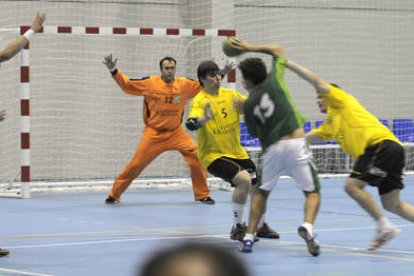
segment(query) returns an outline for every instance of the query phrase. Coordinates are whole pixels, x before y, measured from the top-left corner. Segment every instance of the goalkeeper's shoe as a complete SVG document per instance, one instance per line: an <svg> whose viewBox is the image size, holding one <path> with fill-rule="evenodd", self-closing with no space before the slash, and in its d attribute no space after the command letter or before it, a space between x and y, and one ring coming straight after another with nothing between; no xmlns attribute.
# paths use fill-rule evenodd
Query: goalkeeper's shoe
<svg viewBox="0 0 414 276"><path fill-rule="evenodd" d="M107 204L115 204L119 202L114 198L110 196L105 200L106 205Z"/></svg>
<svg viewBox="0 0 414 276"><path fill-rule="evenodd" d="M215 200L213 199L209 196L198 200L200 202L204 204L212 205L215 204Z"/></svg>
<svg viewBox="0 0 414 276"><path fill-rule="evenodd" d="M279 239L280 237L281 236L266 223L264 223L262 227L258 228L256 232L257 236L258 237L262 238L275 239Z"/></svg>
<svg viewBox="0 0 414 276"><path fill-rule="evenodd" d="M315 238L314 234L309 231L305 226L301 225L298 229L298 234L305 240L307 247L308 250L311 255L316 257L316 256L320 255L320 247L319 243Z"/></svg>
<svg viewBox="0 0 414 276"><path fill-rule="evenodd" d="M3 257L8 255L11 253L7 250L5 249L1 249L0 247L0 257Z"/></svg>

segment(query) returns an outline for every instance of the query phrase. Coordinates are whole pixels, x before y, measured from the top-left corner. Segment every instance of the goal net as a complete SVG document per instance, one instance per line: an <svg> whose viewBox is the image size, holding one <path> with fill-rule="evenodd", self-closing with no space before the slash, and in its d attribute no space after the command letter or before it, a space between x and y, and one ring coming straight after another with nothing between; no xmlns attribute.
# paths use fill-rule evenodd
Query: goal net
<svg viewBox="0 0 414 276"><path fill-rule="evenodd" d="M20 175L25 183L29 181L31 188L45 188L53 186L58 189L108 186L133 156L144 127L142 117L143 97L135 97L124 94L112 78L106 67L102 62L105 55L112 53L114 57L119 59L118 67L131 78L140 78L152 75L159 75L159 60L166 56L173 56L177 61L177 75L196 79L196 68L201 61L208 59L214 60L222 67L227 60L221 52L221 44L226 37L235 34L233 30L212 29L164 28L137 28L58 26L45 26L31 43L29 49L22 51L22 109L24 121L22 135L29 133L29 141L22 140L22 144L31 145L16 154L24 159ZM139 179L146 184L166 183L170 186L186 184L190 185L188 166L179 152L171 151L163 154L148 166ZM233 71L224 85L234 87ZM15 180L12 176L4 175L5 179ZM30 105L29 111L24 111L28 101ZM10 180L3 184L10 189Z"/></svg>
<svg viewBox="0 0 414 276"><path fill-rule="evenodd" d="M178 0L156 1L50 1L46 4L20 1L0 5L1 25L11 28L1 31L0 45L13 39L17 34L17 26L24 22L29 22L37 9L44 9L48 15L44 32L36 35L22 58L16 58L1 65L0 110L7 109L8 116L0 125L0 189L7 190L21 186L22 175L28 176L32 188L107 187L132 157L144 127L142 119L142 98L125 95L112 79L102 61L105 55L111 53L119 60L118 67L132 79L159 74L158 60L170 54L177 60L177 76L196 78L196 68L201 60L214 59L221 67L226 62L221 50L221 44L228 34L217 30L231 30L252 43L278 43L284 46L288 56L318 73L323 79L337 84L358 98L365 107L390 127L407 147L407 170L413 172L414 112L412 107L414 82L411 74L414 63L412 24L414 20L414 2L401 0L393 1L356 0L348 1L306 1L236 0L182 1ZM148 183L174 183L190 185L188 167L178 152L167 152L160 156L146 169L138 180L141 186ZM287 70L286 81L296 105L309 122L309 128L314 128L326 117L317 110L314 88ZM348 173L353 161L333 143L312 146L317 166L323 175L342 175ZM29 85L20 85L20 60L30 68ZM21 94L30 101L29 110L21 107ZM249 149L256 160L261 152L254 148ZM263 58L270 65L269 56L254 54ZM238 80L236 88L246 94ZM22 112L29 112L29 119L23 119ZM22 86L28 88L30 92L20 92ZM240 60L252 54L240 56L236 60ZM23 18L19 10L26 10Z"/></svg>
<svg viewBox="0 0 414 276"><path fill-rule="evenodd" d="M414 98L412 91L414 80L411 75L414 64L414 36L412 30L414 19L414 1L375 1L371 0L357 1L307 1L303 0L289 1L236 1L237 34L254 43L277 43L283 46L288 57L313 70L326 81L337 84L354 96L372 113L391 129L406 145L407 174L413 171L414 113L412 106ZM324 120L326 115L320 113L316 104L316 95L313 87L288 70L286 70L285 79L297 107L310 123L310 127L314 128ZM349 173L353 162L334 142L312 146L317 166L322 175L343 175ZM267 60L270 65L270 58L263 56Z"/></svg>

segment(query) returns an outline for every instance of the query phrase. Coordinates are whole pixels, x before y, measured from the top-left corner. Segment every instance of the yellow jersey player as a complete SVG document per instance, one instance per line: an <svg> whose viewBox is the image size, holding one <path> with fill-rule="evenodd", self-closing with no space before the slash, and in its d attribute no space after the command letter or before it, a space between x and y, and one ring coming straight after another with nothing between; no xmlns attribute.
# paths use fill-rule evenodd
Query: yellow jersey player
<svg viewBox="0 0 414 276"><path fill-rule="evenodd" d="M393 133L359 103L354 97L335 85L329 84L318 77L315 73L304 67L289 60L287 67L314 86L317 93L317 102L320 110L328 115L327 120L318 128L305 136L309 142L318 142L332 139L336 140L343 150L356 160L352 171L345 183L345 190L378 224L376 234L368 247L369 250L375 250L399 234L400 230L385 217L382 211L377 205L374 199L364 188L368 185L377 187L383 207L387 210L414 223L414 207L400 200L400 191L404 186L402 182L402 175L405 164L405 155L403 145Z"/></svg>
<svg viewBox="0 0 414 276"><path fill-rule="evenodd" d="M203 90L193 99L187 121L185 126L190 130L197 130L198 138L198 156L203 166L213 175L229 182L235 189L232 197L234 220L234 224L231 231L230 238L234 240L242 240L245 234L246 229L246 225L243 219L243 211L252 185L255 185L257 181L256 172L256 166L240 143L240 123L239 116L242 112L239 104L247 98L234 90L221 87L222 76L216 63L212 61L204 61L198 66L197 73L199 79L203 86ZM257 233L257 237L270 238L279 238L279 234L270 228L266 222L263 214Z"/></svg>

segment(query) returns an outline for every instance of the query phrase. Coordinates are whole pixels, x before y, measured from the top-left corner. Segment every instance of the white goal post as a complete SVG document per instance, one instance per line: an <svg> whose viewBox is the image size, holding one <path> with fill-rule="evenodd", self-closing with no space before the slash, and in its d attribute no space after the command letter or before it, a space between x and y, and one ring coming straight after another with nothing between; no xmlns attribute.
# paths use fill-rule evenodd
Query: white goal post
<svg viewBox="0 0 414 276"><path fill-rule="evenodd" d="M236 33L248 41L257 44L280 43L291 58L310 68L327 81L336 83L353 95L371 112L386 123L406 145L407 171L414 171L414 119L411 69L414 63L412 25L414 14L414 1L294 1L276 2L270 0L254 1L52 1L46 5L27 1L16 1L0 4L3 17L0 44L5 45L19 33L17 26L23 22L30 22L36 10L45 8L49 16L46 26L31 42L30 48L21 53L22 68L18 58L2 63L0 79L0 110L7 110L7 118L1 122L0 141L0 191L11 192L27 198L33 191L50 188L54 190L70 187L109 187L116 176L131 159L143 129L141 115L142 97L133 97L123 94L102 63L103 57L111 52L119 61L119 68L132 79L159 74L158 61L169 54L177 59L177 76L196 78L196 68L200 61L213 58L221 67L226 59L221 50L221 44L225 37ZM167 152L155 160L131 187L152 186L147 183L168 183L168 187L178 183L190 186L188 167L177 152ZM315 128L325 117L315 105L315 94L311 86L287 70L285 79L297 108ZM317 168L325 175L345 175L352 162L334 143L312 146ZM102 27L107 25L120 26L153 26L154 28ZM255 147L251 152L258 158L260 153ZM241 84L229 83L243 92ZM270 64L269 56L258 55ZM17 79L20 71L22 81Z"/></svg>
<svg viewBox="0 0 414 276"><path fill-rule="evenodd" d="M13 179L8 182L3 190L6 196L16 196L26 198L30 198L31 194L31 188L35 182L36 187L42 187L47 188L55 185L57 189L74 188L82 188L94 186L98 187L102 186L107 187L112 183L113 178L102 178L92 175L90 177L83 175L82 176L74 175L52 178L45 176L41 176L33 177L32 158L36 159L39 156L33 155L31 150L32 136L35 135L31 129L31 84L31 70L30 55L31 49L29 44L21 51L20 82L20 122L21 152L20 181ZM150 37L165 38L170 37L174 39L188 40L185 47L190 47L194 44L201 38L212 38L216 40L214 44L215 49L225 38L236 34L234 30L220 29L199 29L177 28L151 28L129 27L99 27L77 26L44 26L36 36L35 40L39 40L41 36L47 35L51 36L94 37ZM166 180L147 178L140 182L164 185L165 182L178 184L169 184L170 187L178 186L189 182L188 177L178 177L174 175L169 177L167 175ZM236 79L235 70L232 70L227 77L227 87L235 88ZM22 34L31 26L20 26L20 33ZM51 134L56 130L51 126L44 126ZM208 58L217 54L217 49L207 57ZM82 58L76 56L76 52L73 52L73 59ZM134 146L129 149L131 155L134 150ZM53 53L54 49L45 49ZM123 94L119 91L114 91L114 93ZM132 116L137 116L140 114L129 114ZM200 56L201 59L206 59L205 56ZM102 53L102 60L104 55L109 53ZM60 70L59 66L53 70ZM150 61L155 64L157 60ZM194 74L195 75L195 66L193 66ZM218 51L222 52L220 46ZM181 60L178 60L179 67ZM41 79L38 81L43 81L46 79ZM56 185L56 181L61 184ZM109 74L106 78L110 79ZM101 81L97 78L96 82ZM76 134L83 135L81 132ZM159 54L163 56L164 52ZM122 163L126 164L126 160ZM136 142L140 139L135 139Z"/></svg>

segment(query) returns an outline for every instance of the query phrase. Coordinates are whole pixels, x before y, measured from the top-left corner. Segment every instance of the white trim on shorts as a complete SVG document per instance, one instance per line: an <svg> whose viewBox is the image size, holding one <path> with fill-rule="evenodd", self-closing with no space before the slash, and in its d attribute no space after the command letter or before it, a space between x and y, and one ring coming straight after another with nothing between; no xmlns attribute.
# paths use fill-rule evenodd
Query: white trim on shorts
<svg viewBox="0 0 414 276"><path fill-rule="evenodd" d="M305 138L293 138L295 139L280 140L269 147L263 155L261 182L260 189L268 191L272 191L276 185L281 175L285 175L293 177L298 187L307 192L315 191L319 189L316 184L316 180L312 171L312 167L316 173L316 170L312 158L312 154L306 142Z"/></svg>

